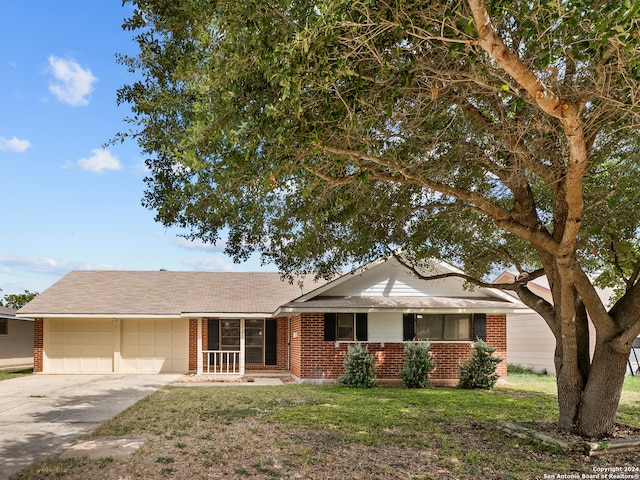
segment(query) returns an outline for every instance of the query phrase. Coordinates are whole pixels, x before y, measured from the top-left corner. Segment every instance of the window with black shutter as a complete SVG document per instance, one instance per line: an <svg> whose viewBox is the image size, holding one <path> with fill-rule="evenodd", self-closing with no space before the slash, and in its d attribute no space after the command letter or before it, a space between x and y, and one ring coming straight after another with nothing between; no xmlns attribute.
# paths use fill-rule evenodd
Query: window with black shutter
<svg viewBox="0 0 640 480"><path fill-rule="evenodd" d="M368 337L368 318L366 313L324 313L324 341L367 341Z"/></svg>

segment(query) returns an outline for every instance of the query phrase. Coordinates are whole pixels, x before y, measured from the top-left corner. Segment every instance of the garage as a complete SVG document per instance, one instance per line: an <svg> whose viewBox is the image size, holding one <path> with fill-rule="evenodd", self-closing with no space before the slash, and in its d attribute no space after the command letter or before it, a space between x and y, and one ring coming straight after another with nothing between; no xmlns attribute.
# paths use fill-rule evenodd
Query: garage
<svg viewBox="0 0 640 480"><path fill-rule="evenodd" d="M121 327L121 348L120 373L183 373L188 371L188 320L184 319L123 319Z"/></svg>
<svg viewBox="0 0 640 480"><path fill-rule="evenodd" d="M79 318L49 318L44 323L44 339L46 344L43 371L49 373L181 373L188 371L188 320L176 318L153 319Z"/></svg>
<svg viewBox="0 0 640 480"><path fill-rule="evenodd" d="M113 373L114 342L115 330L116 323L109 319L54 318L46 320L44 335L47 344L44 368L47 373Z"/></svg>

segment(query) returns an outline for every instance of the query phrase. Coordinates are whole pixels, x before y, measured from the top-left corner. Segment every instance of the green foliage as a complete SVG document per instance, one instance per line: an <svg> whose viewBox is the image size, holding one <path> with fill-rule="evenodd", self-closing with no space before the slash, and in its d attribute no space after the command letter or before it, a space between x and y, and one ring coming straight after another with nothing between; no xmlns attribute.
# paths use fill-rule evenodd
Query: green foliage
<svg viewBox="0 0 640 480"><path fill-rule="evenodd" d="M136 138L148 158L149 173L144 205L157 212L157 221L186 228L190 236L212 243L226 236L225 251L240 262L256 251L283 271L312 271L328 277L344 265L365 263L397 245L410 246L416 257L438 256L478 276L517 264L526 269L539 267L536 249L476 209L479 201L512 209L518 188L530 189L540 222L534 228L553 228L554 193L567 161L566 138L557 120L544 115L526 93L475 44L477 32L467 3L332 1L167 2L163 0L131 0L135 12L124 27L135 32L140 54L134 57L120 56L119 61L142 76L140 80L119 90L118 101L132 105L131 130L119 136ZM578 253L590 270L606 273L601 280L611 285L633 272L640 198L632 193L640 188L636 142L638 132L637 71L640 60L637 2L597 5L586 0L557 4L504 0L491 3L489 12L498 34L530 70L562 98L588 100L583 109L584 129L590 145L585 201L599 207L586 210ZM525 175L511 182L510 170Z"/></svg>
<svg viewBox="0 0 640 480"><path fill-rule="evenodd" d="M4 295L4 304L0 299L0 306L3 306L17 310L29 302L39 294L38 292L30 292L26 290L21 294L8 294Z"/></svg>
<svg viewBox="0 0 640 480"><path fill-rule="evenodd" d="M404 350L404 365L398 374L407 388L423 388L429 385L429 374L435 367L435 361L430 351L430 342L414 342L412 343L407 343Z"/></svg>
<svg viewBox="0 0 640 480"><path fill-rule="evenodd" d="M119 56L119 61L137 74L137 80L119 89L117 101L131 105L131 129L114 140L136 139L145 155L149 173L143 202L163 225L184 227L188 237L212 243L225 238L225 252L238 262L256 253L285 273L312 273L329 279L348 265L365 263L401 246L414 264L434 256L456 265L478 282L497 271L515 268L524 273L545 273L553 290L554 306L523 287L525 283L511 286L527 304L543 315L557 338L572 344L565 352L586 351L577 335L562 330L562 318L583 312L559 312L562 307L586 308L599 334L633 339L640 331L636 313L640 289L640 147L640 69L639 2L476 0L452 2L341 0L245 0L241 2L130 0L134 11L124 28L133 32L140 51L136 56ZM606 312L588 279L597 276L599 284L620 288ZM574 363L591 361L573 356L562 363L574 376L583 371L604 372ZM573 421L576 412L563 407L564 421ZM625 373L621 368L610 377L619 381ZM611 343L603 340L595 348L606 350Z"/></svg>
<svg viewBox="0 0 640 480"><path fill-rule="evenodd" d="M478 339L474 344L472 354L468 362L459 366L460 373L459 384L459 388L466 389L492 389L500 376L496 373L497 365L503 360L492 356L496 349L480 339Z"/></svg>
<svg viewBox="0 0 640 480"><path fill-rule="evenodd" d="M345 373L338 379L343 385L355 388L370 388L375 386L375 358L360 344L358 343L353 346L349 346L343 364Z"/></svg>

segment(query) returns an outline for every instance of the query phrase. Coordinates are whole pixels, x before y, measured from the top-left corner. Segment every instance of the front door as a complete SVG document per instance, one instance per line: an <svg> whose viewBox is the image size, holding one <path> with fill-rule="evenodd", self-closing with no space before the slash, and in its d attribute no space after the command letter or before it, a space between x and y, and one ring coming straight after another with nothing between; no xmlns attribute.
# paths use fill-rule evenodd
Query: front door
<svg viewBox="0 0 640 480"><path fill-rule="evenodd" d="M253 364L264 365L264 319L249 319L245 321L245 362L248 364Z"/></svg>

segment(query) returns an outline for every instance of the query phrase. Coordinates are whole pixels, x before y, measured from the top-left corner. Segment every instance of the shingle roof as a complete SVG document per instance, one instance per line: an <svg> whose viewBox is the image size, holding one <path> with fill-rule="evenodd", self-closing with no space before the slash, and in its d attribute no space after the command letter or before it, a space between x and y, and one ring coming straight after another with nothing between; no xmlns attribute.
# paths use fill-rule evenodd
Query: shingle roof
<svg viewBox="0 0 640 480"><path fill-rule="evenodd" d="M276 272L186 272L164 271L73 271L39 295L20 310L18 314L34 316L59 315L179 315L183 313L272 313L280 306L300 296L303 292L297 281L292 284L285 280ZM317 286L310 277L304 281L305 292Z"/></svg>
<svg viewBox="0 0 640 480"><path fill-rule="evenodd" d="M15 318L15 314L16 310L7 307L1 306L0 307L0 318Z"/></svg>

